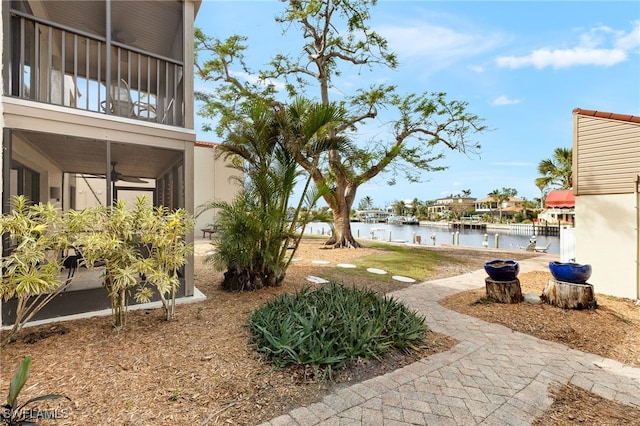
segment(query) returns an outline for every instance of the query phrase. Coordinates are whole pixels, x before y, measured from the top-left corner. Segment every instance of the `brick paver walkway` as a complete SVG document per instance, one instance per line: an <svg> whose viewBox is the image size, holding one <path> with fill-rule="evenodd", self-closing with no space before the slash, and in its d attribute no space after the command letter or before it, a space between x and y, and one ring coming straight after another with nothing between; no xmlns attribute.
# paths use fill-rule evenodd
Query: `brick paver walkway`
<svg viewBox="0 0 640 426"><path fill-rule="evenodd" d="M571 383L606 398L640 409L640 370L609 359L571 349L563 345L542 340L443 308L436 301L450 294L483 285L486 274L482 270L456 277L427 282L404 289L392 294L426 317L426 323L433 331L446 334L461 342L447 352L439 353L389 373L340 390L307 407L301 407L274 419L264 425L448 425L528 425L548 408L552 402L548 392L551 385ZM542 256L519 262L521 273L537 270L548 270L548 261L556 259L550 256Z"/></svg>

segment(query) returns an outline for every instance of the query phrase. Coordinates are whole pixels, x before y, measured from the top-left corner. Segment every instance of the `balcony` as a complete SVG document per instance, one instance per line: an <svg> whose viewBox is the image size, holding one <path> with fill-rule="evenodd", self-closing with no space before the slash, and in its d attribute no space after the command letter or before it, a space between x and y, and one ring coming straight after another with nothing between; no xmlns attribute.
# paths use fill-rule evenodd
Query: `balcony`
<svg viewBox="0 0 640 426"><path fill-rule="evenodd" d="M12 2L18 6L10 11L10 30L4 34L10 38L11 51L4 62L9 64L5 80L4 94L9 96L123 118L179 127L184 127L184 106L182 34L165 35L173 28L162 28L163 37L173 37L173 50L158 54L163 49L149 42L132 43L135 39L154 40L149 26L135 26L136 15L148 14L158 16L168 7L176 32L182 31L180 3L158 2L127 2L117 3L118 10L109 11L110 2L61 2L41 2L42 13L49 21L37 16L21 2ZM85 23L85 27L102 26L102 30L82 30L71 26L78 15L97 20L102 23ZM118 25L111 25L109 18L102 22L100 18L112 13ZM113 30L117 27L130 29L126 30ZM168 43L165 39L156 43Z"/></svg>

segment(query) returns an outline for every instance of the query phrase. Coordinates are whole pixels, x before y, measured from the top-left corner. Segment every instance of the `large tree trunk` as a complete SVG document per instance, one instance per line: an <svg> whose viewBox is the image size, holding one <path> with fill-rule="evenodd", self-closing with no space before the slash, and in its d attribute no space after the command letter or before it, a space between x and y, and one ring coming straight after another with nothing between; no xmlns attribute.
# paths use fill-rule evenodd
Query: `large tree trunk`
<svg viewBox="0 0 640 426"><path fill-rule="evenodd" d="M346 206L338 209L332 209L334 217L334 234L329 238L325 244L334 248L356 248L361 247L361 244L353 237L350 225L350 208Z"/></svg>

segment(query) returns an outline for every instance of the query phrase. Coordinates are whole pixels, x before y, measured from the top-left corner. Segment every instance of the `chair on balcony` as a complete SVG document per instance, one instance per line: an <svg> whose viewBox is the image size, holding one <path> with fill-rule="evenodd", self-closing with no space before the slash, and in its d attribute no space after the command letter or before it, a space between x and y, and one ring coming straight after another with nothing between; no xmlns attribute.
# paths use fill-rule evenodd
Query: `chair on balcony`
<svg viewBox="0 0 640 426"><path fill-rule="evenodd" d="M112 82L109 89L109 99L110 107L109 112L113 115L150 121L157 121L157 106L146 102L134 101L132 97L130 87L126 80L120 79L121 80ZM173 105L173 100L172 98L163 112L162 123L165 123L169 111ZM102 106L106 112L106 101L102 101Z"/></svg>
<svg viewBox="0 0 640 426"><path fill-rule="evenodd" d="M164 113L162 118L161 123L166 123L166 120L173 105L174 101L173 97L169 102L166 108L165 107Z"/></svg>

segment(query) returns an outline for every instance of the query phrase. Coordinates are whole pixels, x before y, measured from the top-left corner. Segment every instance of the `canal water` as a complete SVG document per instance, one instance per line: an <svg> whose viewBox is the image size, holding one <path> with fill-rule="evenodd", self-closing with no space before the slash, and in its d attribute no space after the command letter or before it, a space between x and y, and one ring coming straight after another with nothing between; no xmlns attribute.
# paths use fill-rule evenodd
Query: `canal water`
<svg viewBox="0 0 640 426"><path fill-rule="evenodd" d="M496 248L496 234L499 249L519 250L527 246L532 235L517 233L508 229L489 229L485 230L473 229L450 230L443 226L403 225L380 223L351 222L351 228L354 236L359 239L365 239L412 243L424 245L456 245L482 248L486 238L487 248ZM558 236L552 236L536 235L537 246L550 246L547 253L560 253L560 240ZM328 223L314 222L307 225L306 234L321 235L330 235L331 229Z"/></svg>

